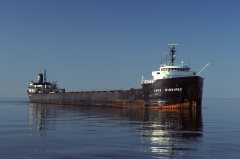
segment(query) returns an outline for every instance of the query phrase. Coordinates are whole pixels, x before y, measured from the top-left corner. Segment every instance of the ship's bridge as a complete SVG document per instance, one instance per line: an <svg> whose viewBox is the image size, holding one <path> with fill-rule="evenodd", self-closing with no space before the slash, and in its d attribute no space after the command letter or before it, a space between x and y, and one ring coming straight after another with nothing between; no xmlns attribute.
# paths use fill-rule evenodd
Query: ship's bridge
<svg viewBox="0 0 240 159"><path fill-rule="evenodd" d="M142 80L142 83L152 83L157 80L162 79L175 78L179 77L183 77L196 76L197 74L196 72L192 71L190 71L191 68L187 65L169 66L171 65L162 65L159 69L158 71L152 71L152 73L153 79L151 80Z"/></svg>
<svg viewBox="0 0 240 159"><path fill-rule="evenodd" d="M163 67L162 65L158 71L154 71L152 72L153 80L169 78L183 77L190 76L195 76L196 74L196 72L192 71L190 71L190 67L188 65L184 65L174 66L163 65Z"/></svg>
<svg viewBox="0 0 240 159"><path fill-rule="evenodd" d="M163 79L175 78L182 77L197 76L196 72L192 71L190 71L191 68L182 61L181 64L175 64L175 61L174 63L176 56L176 50L175 45L178 45L176 44L168 44L171 46L170 49L169 58L166 58L166 63L160 66L159 70L157 71L152 71L152 73L153 79L149 80L143 80L142 78L142 84L146 84L155 82L156 80Z"/></svg>

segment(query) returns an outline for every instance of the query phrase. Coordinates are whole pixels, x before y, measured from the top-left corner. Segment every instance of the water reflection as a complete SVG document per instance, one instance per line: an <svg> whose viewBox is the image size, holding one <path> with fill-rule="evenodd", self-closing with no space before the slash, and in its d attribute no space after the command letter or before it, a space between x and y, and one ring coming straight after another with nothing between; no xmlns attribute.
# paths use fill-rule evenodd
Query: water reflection
<svg viewBox="0 0 240 159"><path fill-rule="evenodd" d="M161 110L139 109L106 108L94 107L82 107L72 106L52 105L30 104L29 107L29 119L32 130L36 131L40 135L45 135L46 131L54 127L54 123L48 124L60 117L67 116L68 114L76 116L83 116L87 117L96 116L100 118L113 118L116 120L127 121L123 124L132 124L134 123L137 128L136 131L138 134L142 144L144 146L143 151L149 152L160 155L164 157L170 158L178 155L185 151L194 151L195 147L192 146L194 142L198 142L198 141L202 136L202 116L201 111L193 110L170 110Z"/></svg>
<svg viewBox="0 0 240 159"><path fill-rule="evenodd" d="M192 110L170 111L165 110L163 111L151 111L153 110L145 112L145 118L143 124L142 122L141 135L142 139L144 143L149 143L149 150L157 154L161 154L161 156L170 157L177 156L177 153L180 154L184 151L194 151L194 147L192 146L192 142L196 142L200 136L202 138L202 118L201 111Z"/></svg>

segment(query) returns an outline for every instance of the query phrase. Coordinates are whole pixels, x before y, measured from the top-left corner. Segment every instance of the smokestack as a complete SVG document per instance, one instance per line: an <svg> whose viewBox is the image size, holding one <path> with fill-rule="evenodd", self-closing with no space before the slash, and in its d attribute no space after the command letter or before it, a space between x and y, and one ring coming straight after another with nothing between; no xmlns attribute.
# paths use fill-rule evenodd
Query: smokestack
<svg viewBox="0 0 240 159"><path fill-rule="evenodd" d="M39 74L38 75L38 84L43 84L43 74L41 73Z"/></svg>

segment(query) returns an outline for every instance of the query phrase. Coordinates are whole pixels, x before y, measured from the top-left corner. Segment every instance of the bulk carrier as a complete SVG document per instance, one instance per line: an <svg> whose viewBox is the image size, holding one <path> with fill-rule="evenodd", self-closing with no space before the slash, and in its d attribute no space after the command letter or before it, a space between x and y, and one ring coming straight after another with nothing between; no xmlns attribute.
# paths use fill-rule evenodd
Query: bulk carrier
<svg viewBox="0 0 240 159"><path fill-rule="evenodd" d="M27 91L31 103L61 104L68 105L95 106L123 107L132 108L201 108L203 83L203 78L199 76L196 72L190 71L190 67L182 62L181 64L175 64L176 52L176 44L170 44L170 52L168 56L158 70L152 72L153 79L147 80L142 79L141 84L142 88L136 89L132 88L127 90L113 90L93 91L89 91L67 92L63 89L58 88L56 82L47 82L46 75L46 69L42 75L42 73L38 74L38 82L31 81Z"/></svg>

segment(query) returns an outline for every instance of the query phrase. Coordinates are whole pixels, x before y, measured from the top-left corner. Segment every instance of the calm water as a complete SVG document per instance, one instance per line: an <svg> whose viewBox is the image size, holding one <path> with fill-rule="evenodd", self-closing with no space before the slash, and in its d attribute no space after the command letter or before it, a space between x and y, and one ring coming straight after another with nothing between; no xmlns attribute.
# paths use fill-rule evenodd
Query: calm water
<svg viewBox="0 0 240 159"><path fill-rule="evenodd" d="M26 101L13 99L0 99L0 159L43 159L74 159L81 158L85 159L96 158L139 158L182 158L186 159L195 158L210 158L221 158L238 159L240 156L240 99L203 99L202 112L188 111L170 111L148 110L139 109L137 110L130 110L118 108L79 107L75 106L48 105L30 104Z"/></svg>

